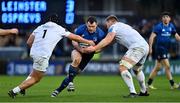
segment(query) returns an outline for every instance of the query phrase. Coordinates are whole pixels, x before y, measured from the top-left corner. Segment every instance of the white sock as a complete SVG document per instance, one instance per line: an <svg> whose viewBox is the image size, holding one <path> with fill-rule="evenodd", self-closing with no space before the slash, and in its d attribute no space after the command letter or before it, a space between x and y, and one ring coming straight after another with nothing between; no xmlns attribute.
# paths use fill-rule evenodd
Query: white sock
<svg viewBox="0 0 180 103"><path fill-rule="evenodd" d="M144 74L141 70L136 76L137 79L139 83L140 87L140 91L143 93L147 92L146 91L145 78Z"/></svg>
<svg viewBox="0 0 180 103"><path fill-rule="evenodd" d="M14 88L13 91L14 93L18 93L22 90L18 87L20 86L18 86Z"/></svg>
<svg viewBox="0 0 180 103"><path fill-rule="evenodd" d="M126 71L121 72L121 75L123 79L128 87L130 91L130 93L136 93L136 92L133 81L132 77L129 71L128 70L124 70Z"/></svg>

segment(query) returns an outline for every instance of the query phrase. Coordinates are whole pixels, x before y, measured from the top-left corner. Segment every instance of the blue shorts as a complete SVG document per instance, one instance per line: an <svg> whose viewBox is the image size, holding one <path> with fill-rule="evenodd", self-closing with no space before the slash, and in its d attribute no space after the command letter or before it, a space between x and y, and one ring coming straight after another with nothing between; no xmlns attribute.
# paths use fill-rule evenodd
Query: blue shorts
<svg viewBox="0 0 180 103"><path fill-rule="evenodd" d="M86 66L90 61L94 55L96 53L92 53L88 54L82 54L82 59L78 67L82 72Z"/></svg>
<svg viewBox="0 0 180 103"><path fill-rule="evenodd" d="M157 47L155 50L155 56L157 60L167 59L168 57L168 48L162 47Z"/></svg>

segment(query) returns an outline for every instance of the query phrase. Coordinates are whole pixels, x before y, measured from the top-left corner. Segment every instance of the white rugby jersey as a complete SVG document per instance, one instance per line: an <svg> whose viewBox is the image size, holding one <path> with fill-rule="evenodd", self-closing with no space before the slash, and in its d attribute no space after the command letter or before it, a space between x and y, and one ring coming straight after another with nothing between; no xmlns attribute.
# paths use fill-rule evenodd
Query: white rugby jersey
<svg viewBox="0 0 180 103"><path fill-rule="evenodd" d="M148 45L144 38L135 30L130 26L126 24L119 22L118 22L114 24L109 28L108 32L114 32L116 33L115 38L116 42L128 48L129 50L129 48L140 47L148 46Z"/></svg>
<svg viewBox="0 0 180 103"><path fill-rule="evenodd" d="M49 58L51 56L52 52L56 45L64 36L68 36L70 33L71 32L67 32L64 28L57 24L53 22L48 22L44 24L39 26L33 31L32 35L36 36L35 37L34 41L31 48L30 53L31 57L32 55L35 56L39 56Z"/></svg>

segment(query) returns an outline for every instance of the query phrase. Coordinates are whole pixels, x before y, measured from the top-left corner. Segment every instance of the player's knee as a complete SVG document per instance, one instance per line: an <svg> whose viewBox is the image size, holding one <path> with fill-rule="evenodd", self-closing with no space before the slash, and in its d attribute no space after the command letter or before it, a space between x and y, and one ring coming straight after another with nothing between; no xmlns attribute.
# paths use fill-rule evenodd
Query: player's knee
<svg viewBox="0 0 180 103"><path fill-rule="evenodd" d="M133 70L134 74L137 75L138 75L139 71L138 71L134 69Z"/></svg>
<svg viewBox="0 0 180 103"><path fill-rule="evenodd" d="M166 71L170 71L170 67L164 68L166 69Z"/></svg>
<svg viewBox="0 0 180 103"><path fill-rule="evenodd" d="M154 67L154 71L158 71L156 72L160 71L161 67L161 65L157 65Z"/></svg>
<svg viewBox="0 0 180 103"><path fill-rule="evenodd" d="M125 71L129 69L123 65L120 65L119 70L121 74L124 70Z"/></svg>
<svg viewBox="0 0 180 103"><path fill-rule="evenodd" d="M73 64L75 65L79 65L81 61L81 57L78 57L73 59Z"/></svg>
<svg viewBox="0 0 180 103"><path fill-rule="evenodd" d="M158 69L162 67L161 66L160 64L158 65L157 66Z"/></svg>
<svg viewBox="0 0 180 103"><path fill-rule="evenodd" d="M142 64L137 64L139 65L135 65L133 68L133 71L135 75L139 75L138 74L141 70L142 72L143 66Z"/></svg>
<svg viewBox="0 0 180 103"><path fill-rule="evenodd" d="M156 69L160 69L161 68L161 64L159 63L158 62L155 66Z"/></svg>
<svg viewBox="0 0 180 103"><path fill-rule="evenodd" d="M128 69L130 69L134 66L132 64L124 60L122 60L118 63L120 64L120 70L121 72Z"/></svg>
<svg viewBox="0 0 180 103"><path fill-rule="evenodd" d="M160 69L162 68L158 67L153 70L156 72L160 71Z"/></svg>
<svg viewBox="0 0 180 103"><path fill-rule="evenodd" d="M170 65L165 65L165 69L170 69Z"/></svg>

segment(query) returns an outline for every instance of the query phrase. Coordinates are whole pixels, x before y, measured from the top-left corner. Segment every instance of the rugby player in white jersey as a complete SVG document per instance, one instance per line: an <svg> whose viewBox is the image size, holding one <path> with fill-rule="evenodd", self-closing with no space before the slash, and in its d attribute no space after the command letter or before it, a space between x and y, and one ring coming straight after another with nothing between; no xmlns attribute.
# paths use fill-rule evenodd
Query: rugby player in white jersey
<svg viewBox="0 0 180 103"><path fill-rule="evenodd" d="M79 42L85 43L91 45L95 45L93 41L91 41L84 39L77 35L75 35L65 30L66 29L57 24L58 20L58 18L57 14L54 14L49 17L49 21L46 23L36 28L30 36L28 40L27 39L27 44L31 47L30 54L30 55L33 59L33 69L25 81L24 81L19 85L8 92L8 93L11 98L15 98L15 96L19 93L25 95L25 89L26 89L39 82L44 75L48 66L48 62L54 48L59 41L64 37L66 37L72 40Z"/></svg>
<svg viewBox="0 0 180 103"><path fill-rule="evenodd" d="M119 63L119 70L124 81L128 87L130 92L130 94L123 97L127 97L133 98L137 96L149 96L149 95L146 89L145 82L145 78L144 74L142 70L142 67L145 61L148 54L149 48L148 44L147 43L139 33L130 26L126 24L119 22L118 23L118 18L115 16L111 15L106 18L106 25L108 29L108 33L106 37L98 44L95 46L91 46L85 49L90 52L99 51L110 43L115 40L118 43L124 46L128 49L127 51ZM132 68L134 72L140 85L140 92L138 95L135 89L133 81L132 76L128 70Z"/></svg>

